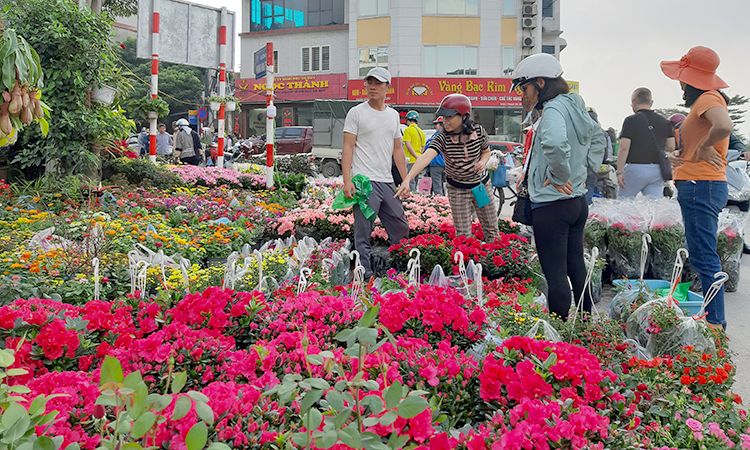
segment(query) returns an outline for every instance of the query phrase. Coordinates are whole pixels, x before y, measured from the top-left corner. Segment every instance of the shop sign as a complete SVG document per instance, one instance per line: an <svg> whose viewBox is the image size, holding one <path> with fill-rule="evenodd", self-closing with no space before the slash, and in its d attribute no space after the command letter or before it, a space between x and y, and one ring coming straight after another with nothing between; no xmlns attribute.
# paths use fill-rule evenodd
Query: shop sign
<svg viewBox="0 0 750 450"><path fill-rule="evenodd" d="M275 102L280 103L295 101L322 99L346 99L347 74L329 74L321 75L274 77L274 86ZM235 85L235 96L243 103L264 103L266 94L266 82L265 78L258 80L248 78L238 79Z"/></svg>

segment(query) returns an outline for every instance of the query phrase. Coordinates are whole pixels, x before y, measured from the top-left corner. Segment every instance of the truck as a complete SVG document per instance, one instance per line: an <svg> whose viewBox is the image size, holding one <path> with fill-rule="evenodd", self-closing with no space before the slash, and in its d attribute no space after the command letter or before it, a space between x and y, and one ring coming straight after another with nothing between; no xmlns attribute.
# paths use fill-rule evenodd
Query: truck
<svg viewBox="0 0 750 450"><path fill-rule="evenodd" d="M341 159L343 151L343 132L346 115L351 108L359 103L354 101L320 100L313 103L313 145L311 154L317 161L321 174L325 177L335 177L341 175Z"/></svg>

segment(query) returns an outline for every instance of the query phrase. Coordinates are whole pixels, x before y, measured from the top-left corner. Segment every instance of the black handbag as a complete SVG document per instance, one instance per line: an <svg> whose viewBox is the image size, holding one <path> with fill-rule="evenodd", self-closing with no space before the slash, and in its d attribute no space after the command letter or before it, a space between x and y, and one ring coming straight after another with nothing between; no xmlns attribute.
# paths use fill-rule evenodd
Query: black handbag
<svg viewBox="0 0 750 450"><path fill-rule="evenodd" d="M530 226L532 225L532 210L531 205L532 203L529 196L528 187L528 179L530 164L531 150L530 148L527 163L523 179L519 190L517 194L513 212L512 219L515 222Z"/></svg>
<svg viewBox="0 0 750 450"><path fill-rule="evenodd" d="M654 144L657 152L658 160L658 164L660 169L661 175L664 181L669 181L673 179L672 166L667 156L664 148L660 148L657 142L654 134L653 127L644 114L639 114L644 120L649 130Z"/></svg>

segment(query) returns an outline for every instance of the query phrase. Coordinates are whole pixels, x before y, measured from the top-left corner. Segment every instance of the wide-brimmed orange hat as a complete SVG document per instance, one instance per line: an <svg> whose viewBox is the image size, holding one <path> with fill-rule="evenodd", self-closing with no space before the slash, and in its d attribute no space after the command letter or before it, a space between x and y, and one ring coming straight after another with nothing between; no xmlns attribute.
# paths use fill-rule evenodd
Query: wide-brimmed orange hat
<svg viewBox="0 0 750 450"><path fill-rule="evenodd" d="M706 91L711 90L715 90L730 87L715 73L720 63L720 59L717 53L709 48L701 46L691 48L679 61L662 61L660 65L663 72L669 78L683 82L694 87Z"/></svg>

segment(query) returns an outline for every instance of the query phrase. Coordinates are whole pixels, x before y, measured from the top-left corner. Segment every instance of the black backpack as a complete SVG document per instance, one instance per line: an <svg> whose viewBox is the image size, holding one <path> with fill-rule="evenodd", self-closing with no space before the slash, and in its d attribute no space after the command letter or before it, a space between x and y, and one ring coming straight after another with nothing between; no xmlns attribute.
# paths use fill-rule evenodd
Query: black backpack
<svg viewBox="0 0 750 450"><path fill-rule="evenodd" d="M200 138L197 132L193 131L191 131L191 136L193 143L194 151L196 155L202 157L203 153L202 148L202 144L200 140Z"/></svg>

